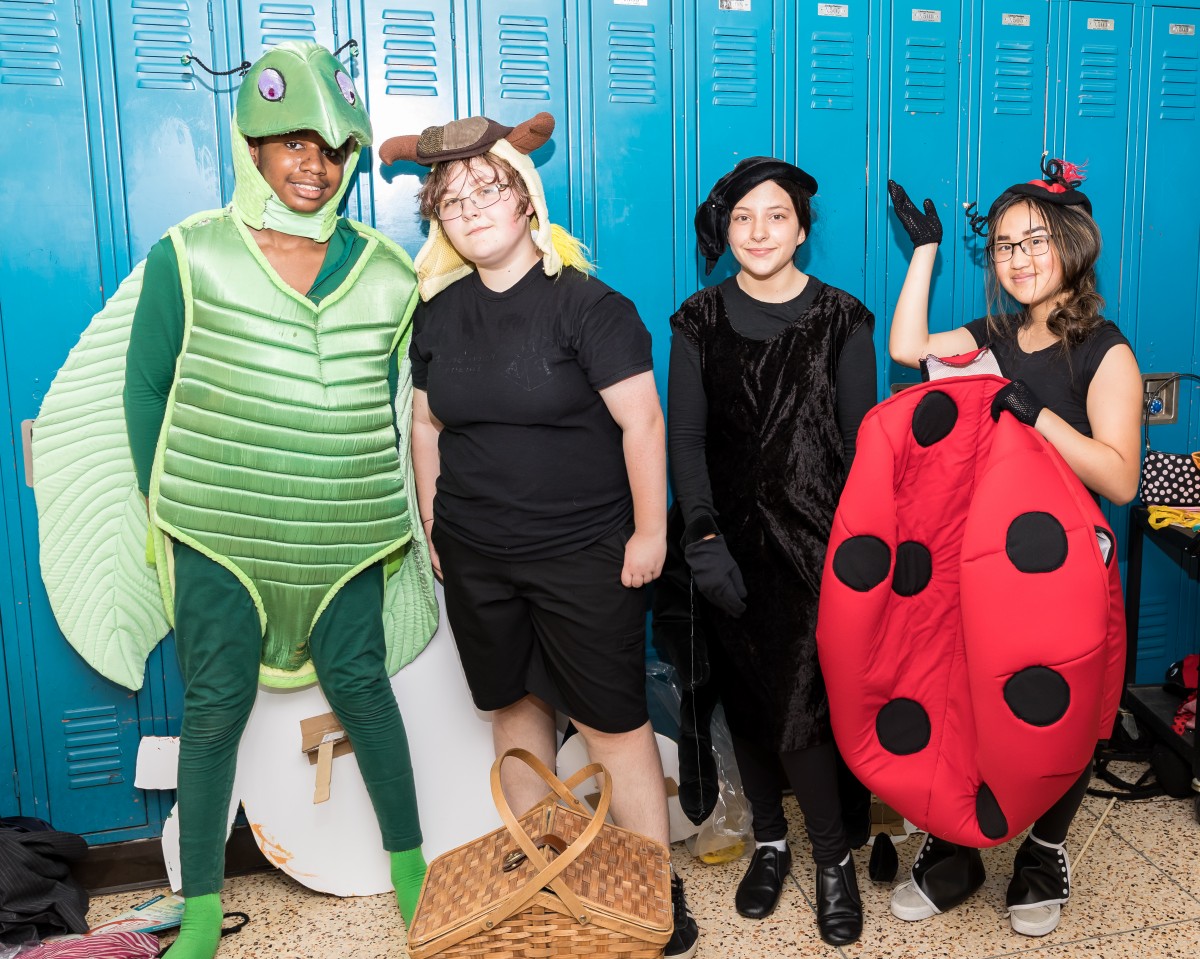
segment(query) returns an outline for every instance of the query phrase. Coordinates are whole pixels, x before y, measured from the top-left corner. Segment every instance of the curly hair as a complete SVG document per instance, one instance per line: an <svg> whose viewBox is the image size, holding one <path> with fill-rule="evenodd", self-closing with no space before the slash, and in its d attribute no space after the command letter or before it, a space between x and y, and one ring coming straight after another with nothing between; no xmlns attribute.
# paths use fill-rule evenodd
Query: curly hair
<svg viewBox="0 0 1200 959"><path fill-rule="evenodd" d="M1048 332L1057 337L1065 349L1086 340L1103 321L1104 300L1098 291L1095 267L1101 251L1101 234L1093 218L1080 207L1046 204L1029 197L1007 192L999 198L990 212L988 230L989 238L1007 211L1020 204L1028 204L1033 214L1046 228L1062 267L1062 290L1068 297L1050 312L1047 321ZM1029 320L1026 309L1012 300L1000 285L993 262L989 255L987 274L988 324L994 335L1013 334L1012 323L1022 326Z"/></svg>
<svg viewBox="0 0 1200 959"><path fill-rule="evenodd" d="M518 211L528 209L530 202L529 190L523 178L505 159L489 152L463 160L453 160L435 164L426 178L418 194L419 210L422 217L432 219L436 214L436 206L444 197L450 183L461 174L464 167L471 169L470 179L479 184L502 183L507 185L515 198Z"/></svg>

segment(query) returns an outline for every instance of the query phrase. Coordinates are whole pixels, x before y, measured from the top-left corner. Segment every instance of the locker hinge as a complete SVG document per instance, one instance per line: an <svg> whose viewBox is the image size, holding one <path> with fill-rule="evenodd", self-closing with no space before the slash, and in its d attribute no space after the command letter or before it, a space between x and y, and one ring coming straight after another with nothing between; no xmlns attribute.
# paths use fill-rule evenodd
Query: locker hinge
<svg viewBox="0 0 1200 959"><path fill-rule="evenodd" d="M562 35L564 47L568 45L568 23L566 18L563 18L562 23Z"/></svg>
<svg viewBox="0 0 1200 959"><path fill-rule="evenodd" d="M674 46L674 32L673 23L668 25L668 49L673 50Z"/></svg>
<svg viewBox="0 0 1200 959"><path fill-rule="evenodd" d="M211 0L207 4L207 8L208 28L211 34L215 32L214 19Z"/></svg>
<svg viewBox="0 0 1200 959"><path fill-rule="evenodd" d="M340 36L338 16L338 8L336 4L332 7L332 32L335 39L335 45L340 45L341 40Z"/></svg>
<svg viewBox="0 0 1200 959"><path fill-rule="evenodd" d="M453 7L451 7L449 15L450 39L453 46L456 42L456 21Z"/></svg>
<svg viewBox="0 0 1200 959"><path fill-rule="evenodd" d="M957 43L957 62L961 64L962 58L962 42L960 37Z"/></svg>
<svg viewBox="0 0 1200 959"><path fill-rule="evenodd" d="M74 7L74 11L75 21L77 25L81 25L82 21L80 0L75 0Z"/></svg>
<svg viewBox="0 0 1200 959"><path fill-rule="evenodd" d="M776 52L776 33L773 27L770 32L770 52L773 57Z"/></svg>

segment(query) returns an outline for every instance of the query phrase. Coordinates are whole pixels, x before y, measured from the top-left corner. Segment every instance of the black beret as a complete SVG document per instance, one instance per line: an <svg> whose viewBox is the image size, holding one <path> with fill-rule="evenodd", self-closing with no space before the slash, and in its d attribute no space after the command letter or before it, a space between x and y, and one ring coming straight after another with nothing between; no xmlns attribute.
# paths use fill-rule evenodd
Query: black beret
<svg viewBox="0 0 1200 959"><path fill-rule="evenodd" d="M710 273L726 249L731 209L754 188L766 181L788 181L796 184L811 197L818 189L817 180L796 165L772 157L754 156L743 160L718 180L703 203L697 209L694 220L699 251L706 261L706 275Z"/></svg>

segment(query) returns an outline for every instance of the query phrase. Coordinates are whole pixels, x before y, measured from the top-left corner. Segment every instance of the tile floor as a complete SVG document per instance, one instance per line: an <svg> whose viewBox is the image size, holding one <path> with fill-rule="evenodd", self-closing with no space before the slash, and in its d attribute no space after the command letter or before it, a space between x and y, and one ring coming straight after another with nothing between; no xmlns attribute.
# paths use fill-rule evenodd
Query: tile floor
<svg viewBox="0 0 1200 959"><path fill-rule="evenodd" d="M796 863L776 913L763 922L738 918L731 902L745 862L711 866L691 858L680 844L674 850L675 866L685 878L689 901L703 931L696 959L770 959L774 957L843 957L853 959L1027 957L1031 959L1196 959L1200 952L1200 825L1194 820L1191 801L1161 799L1117 804L1097 832L1084 860L1074 866L1073 896L1058 930L1041 939L1024 938L1011 931L1002 904L1016 842L983 853L990 877L971 902L951 913L919 923L904 923L891 917L887 907L891 885L874 884L867 877L868 847L855 854L864 901L865 927L860 942L838 950L824 945L817 935L812 901L813 875L798 810L788 798ZM225 909L249 912L253 923L223 944L218 959L402 959L404 938L391 895L341 900L312 892L278 871L229 879L224 897ZM1074 859L1107 805L1107 800L1088 796L1066 843ZM96 924L150 897L143 891L95 898L89 917ZM920 845L919 834L897 846L902 877Z"/></svg>

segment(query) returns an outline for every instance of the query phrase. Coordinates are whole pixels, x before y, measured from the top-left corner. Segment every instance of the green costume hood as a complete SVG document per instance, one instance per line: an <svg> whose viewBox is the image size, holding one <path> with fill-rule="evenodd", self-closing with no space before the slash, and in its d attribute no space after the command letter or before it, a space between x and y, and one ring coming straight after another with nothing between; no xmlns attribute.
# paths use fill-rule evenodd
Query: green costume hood
<svg viewBox="0 0 1200 959"><path fill-rule="evenodd" d="M362 148L372 144L372 129L363 102L344 66L329 50L311 41L287 41L273 48L250 68L240 88L232 128L235 181L233 208L237 216L252 229L268 228L325 242L336 226L337 211L352 180ZM318 211L308 214L292 211L274 193L251 160L246 137L264 137L312 129L334 148L350 142L354 145L346 157L344 178L338 192Z"/></svg>

